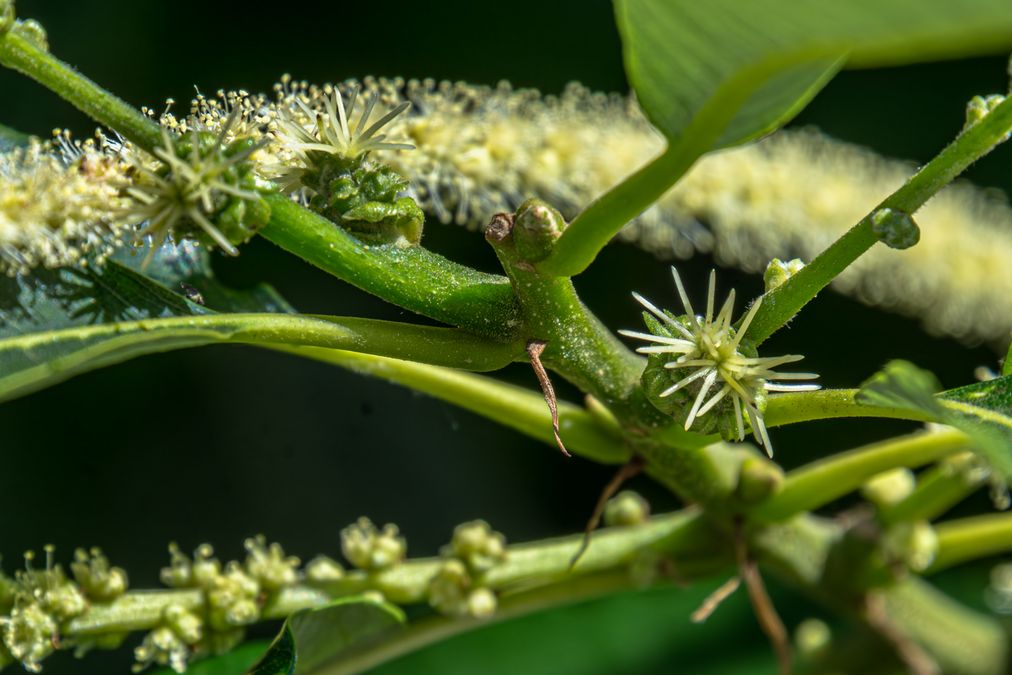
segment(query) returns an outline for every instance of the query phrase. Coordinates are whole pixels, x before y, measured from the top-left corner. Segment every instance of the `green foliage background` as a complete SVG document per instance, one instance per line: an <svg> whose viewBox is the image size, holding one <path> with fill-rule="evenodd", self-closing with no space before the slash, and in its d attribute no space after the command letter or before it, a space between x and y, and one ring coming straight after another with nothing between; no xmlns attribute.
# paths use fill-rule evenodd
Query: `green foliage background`
<svg viewBox="0 0 1012 675"><path fill-rule="evenodd" d="M337 555L338 529L360 515L400 524L413 555L434 554L458 522L483 516L514 542L580 530L611 470L576 460L443 403L319 364L248 348L213 347L150 357L82 376L60 386L0 406L4 461L0 476L0 549L8 571L19 564L21 551L54 542L65 559L76 545L98 545L130 572L133 586L155 586L167 542L176 538L185 550L210 540L223 557L237 556L243 538L260 531L306 559L319 551ZM481 2L285 3L270 11L239 2L80 0L74 3L19 0L19 15L41 19L62 56L131 102L159 108L168 96L186 105L195 85L207 94L224 87L266 91L283 71L314 82L373 75L445 78L492 84L500 78L553 93L574 78L596 90L626 90L610 0ZM688 622L688 615L710 588L674 589L625 595L506 624L453 640L383 668L382 673L663 673L773 672L773 661L740 593L701 628ZM884 154L923 162L957 132L969 96L1005 89L1001 58L841 74L793 125L815 124L833 136L871 146ZM874 311L828 291L772 342L769 353L804 353L828 386L854 386L891 358L904 357L937 373L946 387L966 383L975 365L995 365L995 353L925 336L914 322ZM267 280L302 311L411 320L399 311L340 283L257 239L235 260L217 260L217 274L235 286ZM610 247L576 284L595 312L613 327L637 327L639 313L628 292L635 289L656 300L673 299L665 264L625 245ZM0 89L5 124L44 136L57 125L87 136L93 126L76 111L24 78L3 70ZM789 467L910 426L886 421L863 421L859 424L827 422L776 431L777 460ZM495 270L495 257L479 237L454 227L428 223L427 245L465 263ZM64 654L46 663L46 673L126 671L129 653L121 651L76 662ZM980 163L969 176L979 184L1008 189L1012 158L1001 153ZM979 606L986 564L949 573L946 587ZM775 585L775 596L789 626L816 610ZM760 291L762 280L724 269L721 284L751 295ZM679 265L692 288L701 292L710 261L700 258ZM635 482L659 510L675 506L673 500L644 480ZM529 370L514 366L506 376L530 387L536 383Z"/></svg>

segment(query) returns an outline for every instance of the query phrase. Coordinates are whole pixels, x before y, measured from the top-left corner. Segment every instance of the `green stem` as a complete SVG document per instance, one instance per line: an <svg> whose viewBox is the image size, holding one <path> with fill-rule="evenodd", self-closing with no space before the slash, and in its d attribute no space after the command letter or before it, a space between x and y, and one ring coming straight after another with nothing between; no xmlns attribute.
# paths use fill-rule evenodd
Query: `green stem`
<svg viewBox="0 0 1012 675"><path fill-rule="evenodd" d="M877 474L896 467L914 467L935 461L966 447L967 437L956 429L937 432L918 432L907 436L870 445L813 462L790 473L780 491L750 512L750 516L767 521L783 520L799 513L820 507L852 491Z"/></svg>
<svg viewBox="0 0 1012 675"><path fill-rule="evenodd" d="M302 207L279 193L263 197L271 208L270 222L259 232L265 238L327 272L391 303L439 321L499 339L509 340L519 327L519 319L511 285L505 277L482 273L452 262L419 246L369 245L363 243L327 219Z"/></svg>
<svg viewBox="0 0 1012 675"><path fill-rule="evenodd" d="M497 370L523 355L523 344L494 342L457 329L441 328L357 318L321 317L280 314L209 314L76 327L56 331L10 338L0 341L0 353L35 355L39 362L30 361L20 369L12 368L0 377L0 399L14 398L97 367L121 362L146 354L218 343L234 343L268 346L282 344L352 350L470 370ZM51 358L45 356L54 343L75 346L72 350Z"/></svg>
<svg viewBox="0 0 1012 675"><path fill-rule="evenodd" d="M986 482L986 473L976 467L977 461L973 453L963 453L944 459L936 466L918 476L917 485L913 492L897 503L881 508L878 515L880 522L887 526L902 522L910 522L920 520L930 521L939 517Z"/></svg>
<svg viewBox="0 0 1012 675"><path fill-rule="evenodd" d="M820 291L878 240L873 230L870 217L866 217L800 271L778 287L763 296L763 302L748 329L748 337L757 346L792 318ZM885 208L911 215L929 199L958 176L971 164L1006 139L1012 125L1012 97L1009 97L984 118L964 131L938 155L923 167L898 190L884 200L873 212Z"/></svg>
<svg viewBox="0 0 1012 675"><path fill-rule="evenodd" d="M0 37L0 64L20 72L51 90L100 123L116 131L129 140L146 150L151 151L162 143L160 125L126 102L107 91L46 51L39 48L12 30Z"/></svg>
<svg viewBox="0 0 1012 675"><path fill-rule="evenodd" d="M961 563L1004 553L1012 552L1012 513L995 513L940 523L934 527L938 538L938 552L933 562L925 573L932 574Z"/></svg>
<svg viewBox="0 0 1012 675"><path fill-rule="evenodd" d="M807 392L776 394L769 397L764 415L764 420L767 427L773 427L815 420L854 417L874 417L921 421L930 421L929 416L907 409L879 406L871 406L859 403L855 399L858 389L829 389Z"/></svg>
<svg viewBox="0 0 1012 675"><path fill-rule="evenodd" d="M542 396L530 390L486 377L428 365L344 351L302 347L279 347L279 350L337 365L362 374L381 378L428 394L468 410L551 445L555 446L551 416ZM575 454L600 463L620 464L629 461L630 452L622 438L610 427L603 426L594 415L571 403L559 401L558 408L561 433L569 449Z"/></svg>
<svg viewBox="0 0 1012 675"><path fill-rule="evenodd" d="M537 265L538 271L546 275L567 277L576 275L588 267L600 251L624 225L635 218L652 204L689 169L705 149L681 144L667 147L664 152L595 201L575 218L558 241L551 256Z"/></svg>

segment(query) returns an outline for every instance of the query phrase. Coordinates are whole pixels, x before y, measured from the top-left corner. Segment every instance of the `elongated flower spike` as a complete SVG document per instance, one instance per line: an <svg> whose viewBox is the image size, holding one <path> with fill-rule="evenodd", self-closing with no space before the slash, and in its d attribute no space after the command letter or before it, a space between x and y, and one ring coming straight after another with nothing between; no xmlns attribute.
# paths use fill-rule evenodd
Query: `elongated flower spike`
<svg viewBox="0 0 1012 675"><path fill-rule="evenodd" d="M777 373L772 368L803 359L799 354L760 358L744 336L761 303L761 298L754 302L737 329L732 324L735 295L733 289L715 316L715 272L711 270L705 315L697 316L676 269L672 267L673 278L685 311L681 317L662 310L637 293L632 295L648 311L644 315L650 333L621 330L621 335L654 343L637 349L639 353L648 355L650 360L642 378L649 398L658 408L682 421L687 431L697 424L706 433L721 432L726 437L745 438L744 416L747 416L755 440L772 456L772 447L763 419L767 392L818 390L817 384L777 384L770 380L804 380L816 378L814 373ZM701 418L715 410L715 419L703 423ZM727 423L733 411L733 426Z"/></svg>

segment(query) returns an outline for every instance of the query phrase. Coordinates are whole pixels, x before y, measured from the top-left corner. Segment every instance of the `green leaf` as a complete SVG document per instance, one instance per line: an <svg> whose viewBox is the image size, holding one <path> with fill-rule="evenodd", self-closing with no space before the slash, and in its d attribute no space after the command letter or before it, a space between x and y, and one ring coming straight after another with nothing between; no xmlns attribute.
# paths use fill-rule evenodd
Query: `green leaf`
<svg viewBox="0 0 1012 675"><path fill-rule="evenodd" d="M363 597L341 599L323 608L300 611L289 617L261 661L248 671L248 675L309 675L351 653L355 649L385 638L403 627L405 617L400 609L388 603Z"/></svg>
<svg viewBox="0 0 1012 675"><path fill-rule="evenodd" d="M934 375L905 361L892 361L880 372L865 382L856 396L858 403L875 406L895 407L923 413L933 420L959 429L968 435L974 448L1008 483L1012 483L1012 375L939 393L940 386Z"/></svg>
<svg viewBox="0 0 1012 675"><path fill-rule="evenodd" d="M1002 365L1001 375L1012 375L1012 344L1010 344L1009 349L1005 358Z"/></svg>
<svg viewBox="0 0 1012 675"><path fill-rule="evenodd" d="M233 675L246 671L263 656L269 645L266 641L259 640L245 643L227 653L197 660L190 663L186 670L186 675ZM175 671L168 668L163 668L152 672L151 675L176 675Z"/></svg>
<svg viewBox="0 0 1012 675"><path fill-rule="evenodd" d="M723 147L753 139L784 124L818 92L841 66L884 66L994 52L1012 45L1012 3L1003 0L775 0L615 0L616 14L623 41L627 74L648 117L674 145L681 142L698 143L704 138L710 147Z"/></svg>

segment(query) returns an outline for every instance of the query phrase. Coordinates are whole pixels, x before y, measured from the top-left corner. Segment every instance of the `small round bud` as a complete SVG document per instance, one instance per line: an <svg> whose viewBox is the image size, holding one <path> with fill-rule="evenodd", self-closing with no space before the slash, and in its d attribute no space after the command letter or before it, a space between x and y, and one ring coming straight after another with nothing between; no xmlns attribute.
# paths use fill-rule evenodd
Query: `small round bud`
<svg viewBox="0 0 1012 675"><path fill-rule="evenodd" d="M513 236L517 253L522 260L529 262L536 262L544 259L550 254L556 242L566 227L566 223L560 212L539 199L529 199L523 203L517 211L514 219Z"/></svg>
<svg viewBox="0 0 1012 675"><path fill-rule="evenodd" d="M260 607L257 601L261 589L257 581L246 573L237 563L232 562L227 567L225 572L216 577L207 590L208 622L213 630L225 630L251 624L258 620L260 615Z"/></svg>
<svg viewBox="0 0 1012 675"><path fill-rule="evenodd" d="M645 522L650 516L650 506L646 499L636 492L630 490L626 490L621 492L607 502L603 514L603 519L606 526L628 526L635 525Z"/></svg>
<svg viewBox="0 0 1012 675"><path fill-rule="evenodd" d="M738 498L747 504L753 504L763 501L780 491L784 482L784 473L782 468L766 458L758 457L749 457L743 461L740 470L736 492Z"/></svg>
<svg viewBox="0 0 1012 675"><path fill-rule="evenodd" d="M348 561L361 569L377 571L389 568L401 562L406 554L406 540L399 536L399 529L393 524L386 524L380 532L368 518L362 518L354 524L343 530L341 534L343 552Z"/></svg>
<svg viewBox="0 0 1012 675"><path fill-rule="evenodd" d="M469 595L467 601L467 612L470 616L481 619L487 618L493 615L497 607L497 598L494 592L487 588L478 588Z"/></svg>
<svg viewBox="0 0 1012 675"><path fill-rule="evenodd" d="M282 548L279 543L272 543L268 548L265 538L261 535L247 540L245 544L248 553L245 565L247 573L256 580L263 589L268 592L275 592L285 587L295 584L299 579L298 568L301 563L297 557L286 557Z"/></svg>
<svg viewBox="0 0 1012 675"><path fill-rule="evenodd" d="M937 534L932 526L927 521L919 521L911 524L907 537L905 559L910 569L916 572L922 572L928 568L934 560L938 551L939 543Z"/></svg>
<svg viewBox="0 0 1012 675"><path fill-rule="evenodd" d="M493 531L489 524L481 519L462 524L455 528L449 548L444 553L460 558L472 571L480 573L488 570L501 562L506 558L505 537L500 533Z"/></svg>
<svg viewBox="0 0 1012 675"><path fill-rule="evenodd" d="M792 276L804 268L805 264L802 260L797 258L784 262L779 259L775 258L769 262L763 275L765 290L767 293L780 286Z"/></svg>
<svg viewBox="0 0 1012 675"><path fill-rule="evenodd" d="M891 248L903 250L914 245L920 240L920 229L909 214L888 208L882 208L875 211L870 217L873 233L884 243Z"/></svg>
<svg viewBox="0 0 1012 675"><path fill-rule="evenodd" d="M888 506L899 502L911 494L916 486L916 480L913 472L906 468L900 467L880 473L869 480L861 487L861 494L869 501L880 507Z"/></svg>
<svg viewBox="0 0 1012 675"><path fill-rule="evenodd" d="M190 649L175 633L169 626L159 626L147 634L140 645L133 651L136 662L133 668L133 672L139 672L151 665L157 665L168 666L177 673L185 672L190 653Z"/></svg>
<svg viewBox="0 0 1012 675"><path fill-rule="evenodd" d="M311 560L306 567L305 575L308 582L312 584L322 584L339 580L344 577L344 569L338 562L326 556L320 555Z"/></svg>
<svg viewBox="0 0 1012 675"><path fill-rule="evenodd" d="M804 658L811 658L819 656L831 644L832 634L830 627L824 621L813 618L808 618L799 623L795 631L794 641L799 654Z"/></svg>

